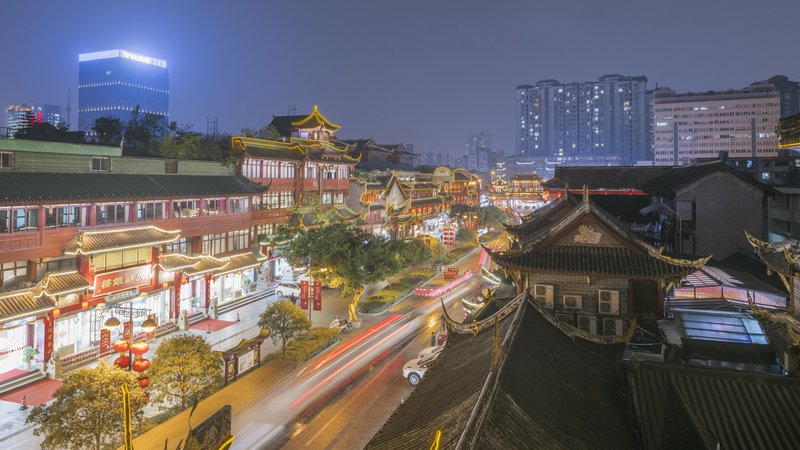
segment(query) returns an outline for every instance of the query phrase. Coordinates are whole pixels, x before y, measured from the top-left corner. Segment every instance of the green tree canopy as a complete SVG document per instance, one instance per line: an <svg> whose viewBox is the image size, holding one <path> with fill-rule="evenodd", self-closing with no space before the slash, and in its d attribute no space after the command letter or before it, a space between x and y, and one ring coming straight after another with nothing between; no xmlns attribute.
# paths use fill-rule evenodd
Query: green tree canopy
<svg viewBox="0 0 800 450"><path fill-rule="evenodd" d="M80 369L66 373L63 380L63 385L55 391L53 403L35 406L26 420L34 425L34 434L46 436L41 445L44 450L67 449L86 449L117 448L122 442L124 425L122 391L120 386L127 385L130 393L131 414L138 420L146 401L145 391L139 387L135 373L126 371L101 361L97 367Z"/></svg>
<svg viewBox="0 0 800 450"><path fill-rule="evenodd" d="M106 117L101 117L96 119L94 124L92 125L92 129L95 133L100 143L106 145L118 146L122 138L124 129L122 122L118 118Z"/></svg>
<svg viewBox="0 0 800 450"><path fill-rule="evenodd" d="M246 137L269 140L279 140L281 137L279 131L274 125L268 124L259 129L247 128L243 128L240 132Z"/></svg>
<svg viewBox="0 0 800 450"><path fill-rule="evenodd" d="M221 377L222 361L219 355L213 352L207 342L200 336L185 334L172 337L163 341L156 349L154 358L147 374L151 379L150 388L152 392L154 402L166 405L179 404L183 410L194 401L202 398L218 385Z"/></svg>
<svg viewBox="0 0 800 450"><path fill-rule="evenodd" d="M288 300L283 300L269 305L261 315L258 323L261 328L270 330L270 335L275 345L281 342L282 355L285 355L286 349L286 343L291 339L305 332L311 328L311 322L305 313L297 306Z"/></svg>
<svg viewBox="0 0 800 450"><path fill-rule="evenodd" d="M487 206L476 206L461 204L453 204L450 209L450 217L457 219L463 224L468 223L473 223L477 229L484 228L499 228L508 218L507 214L501 209L493 205Z"/></svg>

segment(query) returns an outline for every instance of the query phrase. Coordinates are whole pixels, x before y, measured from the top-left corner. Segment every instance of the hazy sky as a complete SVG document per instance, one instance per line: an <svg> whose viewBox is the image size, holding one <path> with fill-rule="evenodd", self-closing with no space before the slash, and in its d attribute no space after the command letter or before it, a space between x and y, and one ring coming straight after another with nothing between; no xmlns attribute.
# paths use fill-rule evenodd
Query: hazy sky
<svg viewBox="0 0 800 450"><path fill-rule="evenodd" d="M603 0L400 0L317 0L115 1L54 0L35 2L4 2L0 16L0 42L4 43L0 71L0 105L27 102L65 104L67 87L72 91L72 124L77 124L77 54L119 47L169 61L171 121L194 124L197 131L206 130L206 116L218 116L221 130L231 132L268 123L273 115L287 114L288 105L295 105L298 114L309 112L315 102L330 119L341 124L340 138L373 137L380 143L412 142L418 151L463 151L466 135L483 131L492 133L494 148L513 152L514 86L551 77L563 81L588 81L608 73L648 76L650 86L670 86L680 91L738 88L779 73L800 80L800 43L797 38L800 0Z"/></svg>

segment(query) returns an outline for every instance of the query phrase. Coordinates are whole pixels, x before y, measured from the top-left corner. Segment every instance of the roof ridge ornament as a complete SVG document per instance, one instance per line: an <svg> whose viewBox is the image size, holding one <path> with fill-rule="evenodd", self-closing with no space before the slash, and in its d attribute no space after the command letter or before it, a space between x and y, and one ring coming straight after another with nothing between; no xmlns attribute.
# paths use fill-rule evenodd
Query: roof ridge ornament
<svg viewBox="0 0 800 450"><path fill-rule="evenodd" d="M584 184L583 187L583 203L589 203L589 190L588 185Z"/></svg>

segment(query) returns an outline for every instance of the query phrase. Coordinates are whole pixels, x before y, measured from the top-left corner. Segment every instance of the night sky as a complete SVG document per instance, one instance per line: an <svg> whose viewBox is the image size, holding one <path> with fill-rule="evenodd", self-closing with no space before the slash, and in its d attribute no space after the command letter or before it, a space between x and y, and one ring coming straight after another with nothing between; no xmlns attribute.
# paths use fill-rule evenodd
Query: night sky
<svg viewBox="0 0 800 450"><path fill-rule="evenodd" d="M738 88L779 73L800 80L800 45L797 40L800 0L659 0L550 0L469 0L225 1L51 1L39 2L4 2L0 18L0 40L3 44L3 61L0 65L0 106L12 103L66 103L66 87L72 88L72 124L77 125L77 97L78 53L120 48L169 61L171 121L194 124L197 131L206 131L206 116L218 116L221 131L236 133L243 127L260 127L295 104L298 114L309 112L315 102L330 119L342 125L339 138L374 137L379 143L413 143L417 151L463 151L466 135L484 131L493 134L493 148L513 152L514 86L552 77L561 81L588 81L609 73L648 76L650 86L669 86L681 91Z"/></svg>

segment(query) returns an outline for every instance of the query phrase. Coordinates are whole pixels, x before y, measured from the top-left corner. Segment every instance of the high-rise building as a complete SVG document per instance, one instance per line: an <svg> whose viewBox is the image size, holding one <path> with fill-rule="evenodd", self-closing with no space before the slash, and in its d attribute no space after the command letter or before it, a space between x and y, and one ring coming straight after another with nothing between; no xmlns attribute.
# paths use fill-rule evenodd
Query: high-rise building
<svg viewBox="0 0 800 450"><path fill-rule="evenodd" d="M124 123L130 119L132 111L138 106L141 113L151 113L163 116L166 123L169 113L169 79L166 60L145 56L119 49L79 54L79 130L91 133L91 128L97 118L104 117L118 118Z"/></svg>
<svg viewBox="0 0 800 450"><path fill-rule="evenodd" d="M452 167L455 162L454 152L435 152L430 151L426 152L421 152L420 165L435 166L441 166Z"/></svg>
<svg viewBox="0 0 800 450"><path fill-rule="evenodd" d="M654 160L656 165L678 165L693 159L715 157L724 151L729 158L777 156L778 138L776 132L780 116L781 104L779 93L771 83L752 84L743 90L711 91L703 93L678 93L668 88L657 89L654 94Z"/></svg>
<svg viewBox="0 0 800 450"><path fill-rule="evenodd" d="M766 80L753 83L750 86L756 86L769 83L773 85L780 98L780 117L787 117L800 112L800 82L789 80L787 76L777 75Z"/></svg>
<svg viewBox="0 0 800 450"><path fill-rule="evenodd" d="M494 155L491 149L491 135L488 133L481 132L477 134L468 136L466 140L466 166L467 170L480 172L485 174L490 170L489 166L494 166Z"/></svg>
<svg viewBox="0 0 800 450"><path fill-rule="evenodd" d="M34 104L32 105L22 104L16 105L7 105L6 112L7 132L11 136L21 129L30 127L38 123L49 123L54 126L64 125L65 119L61 111L61 107L56 105L42 104Z"/></svg>
<svg viewBox="0 0 800 450"><path fill-rule="evenodd" d="M648 92L646 88L647 78L642 76L605 75L597 81L585 82L562 83L556 80L542 80L533 85L521 85L516 88L516 154L523 156L566 160L572 157L619 157L623 163L631 164L650 157Z"/></svg>

